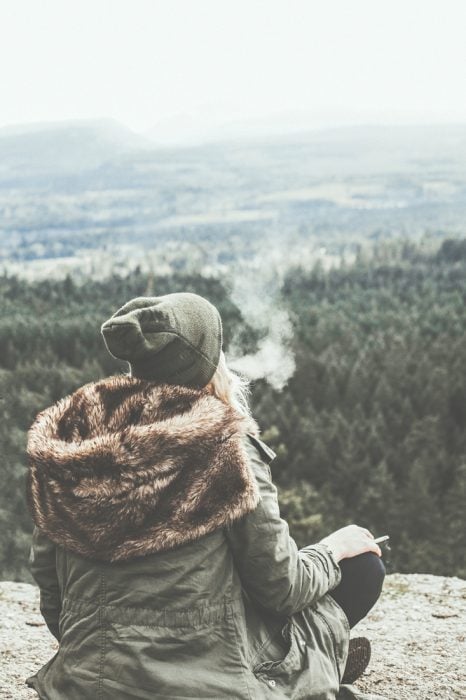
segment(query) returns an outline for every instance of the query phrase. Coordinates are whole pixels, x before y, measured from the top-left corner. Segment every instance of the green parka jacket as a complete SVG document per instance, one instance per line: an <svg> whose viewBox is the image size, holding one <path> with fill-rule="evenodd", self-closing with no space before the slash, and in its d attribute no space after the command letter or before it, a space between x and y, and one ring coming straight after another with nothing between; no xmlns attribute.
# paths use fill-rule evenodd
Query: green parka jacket
<svg viewBox="0 0 466 700"><path fill-rule="evenodd" d="M341 579L340 567L324 544L314 544L298 550L280 513L269 464L276 454L260 440L254 426L203 390L152 384L123 376L86 386L39 415L30 430L27 499L35 523L29 565L40 590L40 608L49 629L59 642L57 653L27 681L43 700L92 700L217 699L260 700L264 699L365 700L376 697L358 693L354 687L340 685L348 651L349 627L345 613L328 593Z"/></svg>

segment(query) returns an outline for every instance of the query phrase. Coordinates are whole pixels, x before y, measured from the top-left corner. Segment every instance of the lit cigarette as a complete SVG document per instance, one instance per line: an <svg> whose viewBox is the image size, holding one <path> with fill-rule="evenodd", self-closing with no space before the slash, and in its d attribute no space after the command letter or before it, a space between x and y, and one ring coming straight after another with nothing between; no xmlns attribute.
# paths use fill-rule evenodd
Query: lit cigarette
<svg viewBox="0 0 466 700"><path fill-rule="evenodd" d="M385 542L385 541L389 540L389 536L388 535L384 535L384 536L379 537L375 539L374 538L374 542L378 544L381 543Z"/></svg>

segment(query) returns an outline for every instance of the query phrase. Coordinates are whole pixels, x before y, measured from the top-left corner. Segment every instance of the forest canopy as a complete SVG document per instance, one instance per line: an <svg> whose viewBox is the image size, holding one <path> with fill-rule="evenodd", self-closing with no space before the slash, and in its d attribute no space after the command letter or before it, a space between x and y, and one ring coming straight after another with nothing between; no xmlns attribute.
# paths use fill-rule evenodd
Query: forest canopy
<svg viewBox="0 0 466 700"><path fill-rule="evenodd" d="M281 392L262 379L252 383L251 405L264 439L278 454L270 466L279 490L281 509L299 546L315 541L351 521L392 537L389 570L465 576L464 550L466 478L466 316L466 249L464 241L445 240L437 251L427 254L413 244L399 247L396 255L384 256L376 253L327 271L317 263L313 269L289 268L281 287L281 306L292 320L293 334L287 350L294 355L296 369ZM244 352L251 352L261 333L249 327L221 279L175 273L154 279L138 270L79 285L74 279L30 281L5 273L0 279L2 310L0 321L0 438L2 449L0 507L0 578L31 581L27 563L32 525L25 498L27 429L39 411L89 381L127 370L107 353L100 334L100 324L128 299L139 295L189 291L203 295L218 307L224 323L224 347L226 354L233 335L244 339Z"/></svg>

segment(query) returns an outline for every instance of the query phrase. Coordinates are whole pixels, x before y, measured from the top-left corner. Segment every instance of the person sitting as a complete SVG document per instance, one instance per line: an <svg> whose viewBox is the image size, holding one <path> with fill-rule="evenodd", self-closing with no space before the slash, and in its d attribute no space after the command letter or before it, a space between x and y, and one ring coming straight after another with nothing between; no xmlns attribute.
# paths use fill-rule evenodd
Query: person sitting
<svg viewBox="0 0 466 700"><path fill-rule="evenodd" d="M229 369L223 350L223 326L217 307L199 295L183 292L156 297L135 297L102 325L103 338L111 355L129 363L130 372L91 382L37 414L28 434L27 502L34 522L29 568L40 589L40 609L49 628L60 644L54 656L25 682L44 700L153 700L157 698L239 699L292 698L319 700L369 698L350 684L368 661L368 647L360 642L350 647L350 629L368 613L380 594L385 573L380 550L369 530L353 523L299 550L281 513L270 465L276 454L263 440L247 401L247 379Z"/></svg>

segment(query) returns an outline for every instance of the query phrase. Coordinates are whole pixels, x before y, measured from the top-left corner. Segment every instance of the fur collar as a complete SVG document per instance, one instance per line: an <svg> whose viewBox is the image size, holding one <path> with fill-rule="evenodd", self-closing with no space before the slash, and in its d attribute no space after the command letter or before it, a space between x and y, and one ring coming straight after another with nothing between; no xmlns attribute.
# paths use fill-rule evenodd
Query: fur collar
<svg viewBox="0 0 466 700"><path fill-rule="evenodd" d="M157 383L126 376L113 376L101 381L87 384L38 414L28 433L27 503L34 522L52 541L88 558L109 561L118 561L169 549L194 540L234 521L255 508L259 499L257 484L250 468L244 438L248 432L258 437L258 425L211 395L207 389Z"/></svg>

